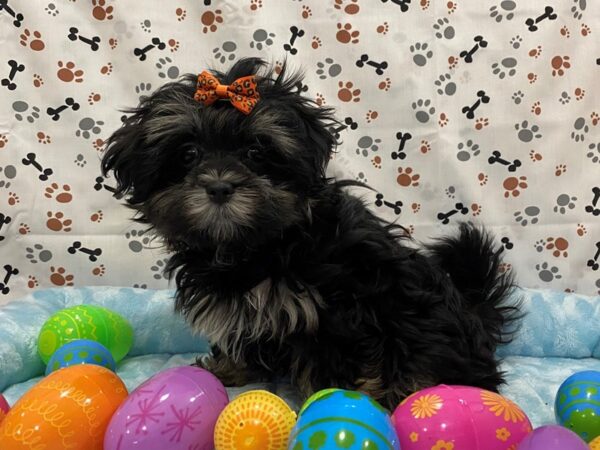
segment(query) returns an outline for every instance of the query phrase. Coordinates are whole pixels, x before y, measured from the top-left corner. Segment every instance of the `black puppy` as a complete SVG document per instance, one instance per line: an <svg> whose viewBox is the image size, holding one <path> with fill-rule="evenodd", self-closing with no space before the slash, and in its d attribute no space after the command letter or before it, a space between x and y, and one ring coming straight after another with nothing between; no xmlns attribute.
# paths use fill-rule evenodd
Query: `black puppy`
<svg viewBox="0 0 600 450"><path fill-rule="evenodd" d="M334 123L332 112L299 95L295 87L301 75L286 76L285 66L277 76L258 59L241 59L226 73L213 72L218 82L233 88L218 87L220 100L209 105L201 87L194 74L163 86L140 104L110 138L102 164L103 173L114 171L118 194L129 194L127 203L139 213L138 220L149 224L173 253L167 271L177 282L176 305L198 332L208 337L213 345L213 356L198 363L212 371L228 386L286 376L306 395L323 388L334 387L362 390L390 408L415 390L441 383L478 386L495 391L503 381L494 355L497 344L508 338L505 326L516 319L517 306L505 303L512 285L510 277L499 272L499 253L486 233L471 225L461 224L458 236L444 238L419 251L401 227L377 218L360 200L345 191L357 182L329 180L324 173L336 142L326 126ZM256 88L241 79L256 74ZM242 91L254 95L255 105L245 99ZM243 112L233 105L236 101L247 109Z"/></svg>

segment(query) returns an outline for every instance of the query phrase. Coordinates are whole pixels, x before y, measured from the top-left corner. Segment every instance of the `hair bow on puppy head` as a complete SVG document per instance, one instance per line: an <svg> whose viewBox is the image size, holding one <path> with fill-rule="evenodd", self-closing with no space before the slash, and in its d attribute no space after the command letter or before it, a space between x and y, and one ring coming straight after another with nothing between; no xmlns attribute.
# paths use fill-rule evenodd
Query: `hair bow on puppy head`
<svg viewBox="0 0 600 450"><path fill-rule="evenodd" d="M252 111L260 97L257 88L256 77L253 75L239 78L229 85L220 84L219 80L214 75L204 70L198 77L196 91L194 97L195 100L209 106L219 99L228 99L235 108L247 115Z"/></svg>

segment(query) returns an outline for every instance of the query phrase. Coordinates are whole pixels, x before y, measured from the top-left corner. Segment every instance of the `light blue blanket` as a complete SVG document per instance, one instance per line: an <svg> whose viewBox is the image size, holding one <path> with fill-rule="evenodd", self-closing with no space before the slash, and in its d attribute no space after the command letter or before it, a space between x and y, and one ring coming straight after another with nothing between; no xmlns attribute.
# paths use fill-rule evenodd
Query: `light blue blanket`
<svg viewBox="0 0 600 450"><path fill-rule="evenodd" d="M117 372L131 391L143 381L162 369L191 363L197 355L208 351L208 343L204 339L193 336L181 317L173 312L172 303L173 290L147 290L112 287L62 288L36 291L27 297L0 307L0 388L11 405L42 376L44 367L36 351L37 336L42 325L49 316L58 310L78 304L93 304L103 306L120 313L130 321L134 329L135 341L129 356L119 364ZM514 341L497 352L503 359L503 368L507 373L507 383L502 392L521 406L536 426L554 421L553 405L555 392L562 381L572 373L582 370L600 370L600 334L600 298L555 292L523 289L514 293L522 298L527 314ZM284 397L295 410L300 406L298 396L285 381L271 384L257 384L238 389L229 389L231 398L244 390L260 388L270 390Z"/></svg>

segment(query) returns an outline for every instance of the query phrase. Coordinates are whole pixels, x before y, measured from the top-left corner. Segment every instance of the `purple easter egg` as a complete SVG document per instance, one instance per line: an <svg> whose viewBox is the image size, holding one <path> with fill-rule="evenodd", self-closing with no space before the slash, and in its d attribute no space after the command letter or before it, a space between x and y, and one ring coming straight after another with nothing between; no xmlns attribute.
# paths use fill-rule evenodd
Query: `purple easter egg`
<svg viewBox="0 0 600 450"><path fill-rule="evenodd" d="M104 450L132 450L136 449L151 450L202 450L214 448L213 432L218 417L229 401L227 393L222 383L212 373L197 367L185 366L165 370L157 374L139 386L121 405L112 418L106 432L104 442Z"/></svg>
<svg viewBox="0 0 600 450"><path fill-rule="evenodd" d="M549 425L540 427L536 429L524 438L517 448L517 450L589 450L587 444L574 432L566 428L556 425Z"/></svg>

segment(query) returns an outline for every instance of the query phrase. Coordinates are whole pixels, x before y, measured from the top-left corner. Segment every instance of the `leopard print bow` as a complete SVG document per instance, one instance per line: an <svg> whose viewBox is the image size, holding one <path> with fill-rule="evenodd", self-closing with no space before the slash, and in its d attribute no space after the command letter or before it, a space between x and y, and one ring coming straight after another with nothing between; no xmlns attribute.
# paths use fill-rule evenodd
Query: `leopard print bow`
<svg viewBox="0 0 600 450"><path fill-rule="evenodd" d="M198 77L196 91L194 97L195 100L209 106L219 99L229 99L233 106L244 114L248 115L254 108L260 97L257 88L257 83L254 75L239 78L230 85L226 85L220 84L218 79L214 75L204 70Z"/></svg>

